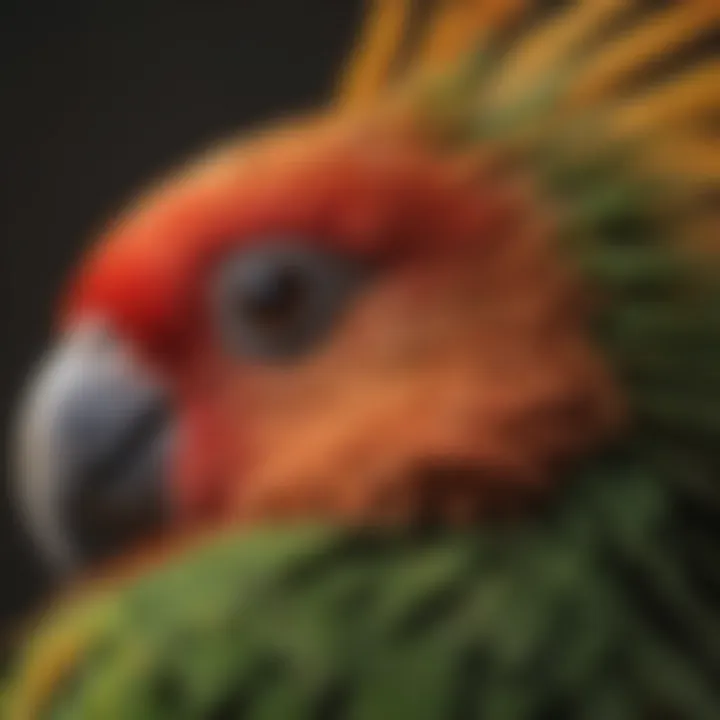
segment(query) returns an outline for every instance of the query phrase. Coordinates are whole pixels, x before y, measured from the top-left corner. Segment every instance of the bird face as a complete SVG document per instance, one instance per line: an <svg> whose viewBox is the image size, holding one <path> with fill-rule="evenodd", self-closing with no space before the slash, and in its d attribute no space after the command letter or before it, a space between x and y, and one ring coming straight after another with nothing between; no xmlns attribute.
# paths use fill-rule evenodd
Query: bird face
<svg viewBox="0 0 720 720"><path fill-rule="evenodd" d="M377 116L308 121L220 150L147 193L113 226L80 266L62 309L59 349L46 360L25 399L20 427L21 503L36 536L61 565L109 554L163 525L171 529L195 524L309 517L365 523L477 520L489 512L517 507L552 484L565 464L603 439L617 423L619 414L612 381L588 337L588 300L553 244L553 227L527 179L498 172L495 158L455 155L418 124Z"/></svg>

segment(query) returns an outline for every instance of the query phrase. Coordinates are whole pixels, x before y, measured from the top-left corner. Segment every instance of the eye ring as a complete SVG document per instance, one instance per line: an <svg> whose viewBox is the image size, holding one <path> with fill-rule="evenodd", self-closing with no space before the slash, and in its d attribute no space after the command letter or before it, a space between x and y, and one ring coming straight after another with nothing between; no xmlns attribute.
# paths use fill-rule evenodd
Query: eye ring
<svg viewBox="0 0 720 720"><path fill-rule="evenodd" d="M268 240L234 253L222 262L211 282L212 312L224 347L235 356L265 361L286 362L306 354L325 338L362 285L367 272L362 264L346 256L314 247L306 241L286 239Z"/></svg>

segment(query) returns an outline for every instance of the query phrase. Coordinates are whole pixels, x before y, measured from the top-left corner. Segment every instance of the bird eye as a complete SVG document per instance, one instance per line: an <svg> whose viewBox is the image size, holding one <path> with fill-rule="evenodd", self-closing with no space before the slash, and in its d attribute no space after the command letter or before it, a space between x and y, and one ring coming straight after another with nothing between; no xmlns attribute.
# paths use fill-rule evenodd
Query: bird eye
<svg viewBox="0 0 720 720"><path fill-rule="evenodd" d="M220 268L212 286L214 311L224 345L234 354L262 359L287 360L309 351L329 333L340 312L347 306L365 274L359 264L346 257L298 244L279 242L245 250L227 259Z"/></svg>

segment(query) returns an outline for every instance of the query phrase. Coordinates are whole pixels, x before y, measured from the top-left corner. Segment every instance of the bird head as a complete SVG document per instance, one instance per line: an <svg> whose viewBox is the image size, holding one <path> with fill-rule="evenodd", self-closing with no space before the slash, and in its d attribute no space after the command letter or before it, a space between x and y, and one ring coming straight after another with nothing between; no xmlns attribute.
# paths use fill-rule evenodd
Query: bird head
<svg viewBox="0 0 720 720"><path fill-rule="evenodd" d="M591 299L554 246L554 225L531 181L494 153L451 152L441 137L404 113L314 118L212 151L148 191L94 245L69 284L60 313L58 349L50 354L30 391L21 426L24 504L36 533L53 554L76 559L95 549L105 552L164 520L170 524L307 517L365 522L466 519L519 507L554 485L559 469L607 436L619 419L612 379L586 330Z"/></svg>
<svg viewBox="0 0 720 720"><path fill-rule="evenodd" d="M713 144L701 133L717 106L715 66L698 64L653 88L646 81L628 95L622 80L648 59L620 54L611 62L582 42L621 13L621 3L588 4L555 19L513 48L505 10L440 8L428 31L432 53L452 64L436 75L412 58L412 24L380 2L367 57L351 65L349 100L213 149L141 194L82 258L61 302L56 343L24 398L19 426L21 506L41 544L64 565L109 552L151 532L171 532L207 524L312 518L361 524L475 521L523 509L553 495L575 465L632 428L683 430L703 394L691 381L708 371L691 342L704 348L715 331L715 276L700 284L702 261L687 272L690 241L716 238L716 205L707 199L715 178ZM657 28L709 27L705 8L673 10L663 24L639 27L655 43ZM407 54L408 73L394 85L385 81ZM497 45L477 43L482 27L496 36ZM684 400L679 406L662 393L673 386Z"/></svg>

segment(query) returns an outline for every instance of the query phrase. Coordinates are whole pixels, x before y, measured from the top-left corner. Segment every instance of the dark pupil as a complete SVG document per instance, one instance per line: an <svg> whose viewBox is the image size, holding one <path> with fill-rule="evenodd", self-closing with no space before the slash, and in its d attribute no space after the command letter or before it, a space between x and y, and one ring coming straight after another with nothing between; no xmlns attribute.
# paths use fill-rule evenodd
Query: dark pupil
<svg viewBox="0 0 720 720"><path fill-rule="evenodd" d="M306 296L306 282L299 270L290 266L279 266L271 269L255 279L244 291L240 298L240 311L245 318L258 325L274 326L291 321L301 309Z"/></svg>

